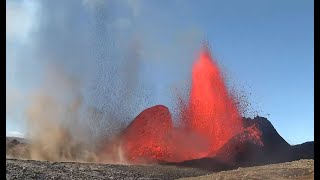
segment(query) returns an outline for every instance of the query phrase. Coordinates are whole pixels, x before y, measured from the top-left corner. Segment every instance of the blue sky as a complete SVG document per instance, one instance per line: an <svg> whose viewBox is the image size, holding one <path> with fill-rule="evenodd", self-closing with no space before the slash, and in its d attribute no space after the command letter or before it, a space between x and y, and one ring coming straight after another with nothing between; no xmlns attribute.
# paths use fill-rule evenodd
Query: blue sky
<svg viewBox="0 0 320 180"><path fill-rule="evenodd" d="M174 88L183 89L184 85L190 78L191 65L204 38L208 41L218 62L230 80L240 88L244 87L251 94L249 98L255 109L270 120L280 134L291 144L314 140L314 12L314 4L312 0L257 0L228 0L224 1L206 0L195 1L187 0L166 0L162 1L132 0L116 1L112 0L54 1L20 0L7 0L7 114L7 133L26 133L24 110L28 105L26 98L32 90L37 88L44 76L44 68L46 62L54 62L61 65L83 81L88 90L93 77L99 85L95 97L91 100L93 104L108 98L105 92L102 92L112 75L110 67L121 67L121 56L131 41L137 40L141 46L137 79L146 90L149 98L147 103L142 103L132 111L132 117L148 106L161 103L173 110ZM104 54L106 48L109 53ZM105 25L111 28L104 29ZM109 42L115 42L114 46Z"/></svg>

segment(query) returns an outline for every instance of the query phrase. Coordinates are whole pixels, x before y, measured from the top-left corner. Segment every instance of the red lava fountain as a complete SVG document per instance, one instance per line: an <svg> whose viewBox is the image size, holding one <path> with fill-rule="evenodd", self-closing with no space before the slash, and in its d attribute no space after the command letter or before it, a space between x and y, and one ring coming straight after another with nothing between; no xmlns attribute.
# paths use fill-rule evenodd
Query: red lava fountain
<svg viewBox="0 0 320 180"><path fill-rule="evenodd" d="M208 141L210 145L210 153L214 153L220 148L232 137L242 131L243 127L241 117L236 106L233 98L229 94L222 76L221 76L219 68L215 61L211 57L208 49L204 48L201 52L199 57L193 67L192 76L192 83L188 111L190 118L186 122L189 129L196 132Z"/></svg>
<svg viewBox="0 0 320 180"><path fill-rule="evenodd" d="M182 115L181 123L179 127L174 127L169 109L164 106L159 105L145 110L139 114L123 132L120 137L122 150L127 160L131 163L166 161L176 162L205 157L214 156L216 152L234 136L243 131L242 119L232 96L229 94L223 78L220 73L219 67L212 58L208 49L204 48L200 53L200 55L193 66L192 77L192 83L189 100L186 107L181 109Z"/></svg>

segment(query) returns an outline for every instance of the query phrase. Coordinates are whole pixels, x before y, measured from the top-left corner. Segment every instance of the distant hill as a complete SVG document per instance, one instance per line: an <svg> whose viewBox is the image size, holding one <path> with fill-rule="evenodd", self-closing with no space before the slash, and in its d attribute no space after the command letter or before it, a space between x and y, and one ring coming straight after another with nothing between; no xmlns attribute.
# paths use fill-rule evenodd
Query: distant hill
<svg viewBox="0 0 320 180"><path fill-rule="evenodd" d="M301 143L303 144L294 145L291 147L294 154L295 154L296 160L301 159L314 159L314 141L308 141L310 142Z"/></svg>
<svg viewBox="0 0 320 180"><path fill-rule="evenodd" d="M14 140L16 140L20 143L27 143L27 139L19 137L8 137L7 135L6 140L6 142L7 144L13 141Z"/></svg>
<svg viewBox="0 0 320 180"><path fill-rule="evenodd" d="M28 142L26 139L17 137L6 137L6 157L24 158L28 158L29 156Z"/></svg>

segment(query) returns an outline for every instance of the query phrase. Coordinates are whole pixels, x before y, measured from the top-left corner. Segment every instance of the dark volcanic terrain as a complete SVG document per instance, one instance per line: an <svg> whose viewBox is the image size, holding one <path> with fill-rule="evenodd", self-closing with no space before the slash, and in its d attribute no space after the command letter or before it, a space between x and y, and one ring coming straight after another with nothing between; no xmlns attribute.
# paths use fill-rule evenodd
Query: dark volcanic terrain
<svg viewBox="0 0 320 180"><path fill-rule="evenodd" d="M314 160L301 160L297 161L283 163L273 164L261 166L257 166L244 168L240 168L233 170L228 171L224 171L217 173L211 173L213 174L197 177L181 178L187 180L207 180L218 179L239 180L256 179L254 180L276 179L289 180L294 179L305 180L314 179Z"/></svg>
<svg viewBox="0 0 320 180"><path fill-rule="evenodd" d="M265 166L259 166L244 168L239 168L235 170L227 171L223 171L218 173L214 173L194 168L184 168L172 166L152 165L122 165L100 164L85 163L65 162L57 162L39 161L27 160L7 159L6 164L6 180L17 179L81 179L85 180L98 179L174 179L192 177L191 179L253 179L299 179L303 180L314 179L314 160L302 160L285 163L267 165Z"/></svg>
<svg viewBox="0 0 320 180"><path fill-rule="evenodd" d="M84 163L68 162L57 162L41 161L27 160L7 159L6 164L7 171L6 172L6 176L7 180L12 179L73 179L83 179L87 180L100 179L175 179L184 177L188 177L204 175L211 173L203 170L188 168L183 168L171 166L153 165L120 165Z"/></svg>
<svg viewBox="0 0 320 180"><path fill-rule="evenodd" d="M284 140L278 133L271 123L266 118L260 117L255 117L254 119L244 118L243 120L246 127L256 126L261 132L261 139L264 145L260 145L254 142L254 139L246 138L242 138L251 135L245 131L230 139L218 152L215 157L211 158L210 157L192 160L176 163L163 163L166 164L187 167L191 167L204 169L217 172L218 171L234 169L240 167L248 167L253 166L288 162L303 159L314 159L314 142L308 142L296 145L291 145Z"/></svg>

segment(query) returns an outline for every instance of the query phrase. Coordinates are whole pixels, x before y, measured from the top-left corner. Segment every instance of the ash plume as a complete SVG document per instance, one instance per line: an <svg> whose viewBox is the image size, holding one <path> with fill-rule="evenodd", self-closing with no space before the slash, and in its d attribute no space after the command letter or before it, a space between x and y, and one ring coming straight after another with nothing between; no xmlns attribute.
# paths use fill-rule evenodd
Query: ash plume
<svg viewBox="0 0 320 180"><path fill-rule="evenodd" d="M92 148L94 144L89 144L90 140L90 134L81 121L83 117L81 113L83 105L82 96L80 91L78 82L67 75L68 74L55 66L51 66L44 82L43 86L30 95L28 99L29 105L26 110L27 127L28 131L27 139L29 139L31 144L30 151L30 159L61 161L74 160L93 161L96 159Z"/></svg>
<svg viewBox="0 0 320 180"><path fill-rule="evenodd" d="M13 75L18 81L29 83L30 88L26 91L19 94L19 101L13 98L8 99L7 114L11 114L21 99L24 103L23 108L24 112L23 117L26 123L26 136L31 142L30 158L60 161L70 160L89 161L97 161L97 155L104 147L106 142L112 141L142 110L159 102L149 98L155 93L154 77L160 75L149 73L152 83L146 82L146 78L141 76L142 66L157 69L159 61L169 63L166 68L173 77L176 72L171 67L183 60L184 69L181 73L188 74L193 58L191 50L197 47L201 34L195 27L183 27L179 30L165 31L144 26L150 22L141 15L144 4L148 6L146 1L135 2L131 1L116 1L112 0L104 1L40 1L36 0L32 2L36 8L33 22L34 26L28 35L27 44L15 51L14 59L16 66L14 72L21 73ZM173 49L165 44L159 44L153 37L164 33L174 40L169 42L177 48ZM128 13L118 13L124 10ZM166 22L161 23L166 26ZM14 97L9 94L7 96Z"/></svg>
<svg viewBox="0 0 320 180"><path fill-rule="evenodd" d="M130 48L134 42L131 37L127 40L118 39L115 35L113 24L116 18L109 10L113 8L109 1L99 3L99 7L95 6L87 6L76 1L58 1L54 2L48 1L36 1L39 7L38 28L31 36L32 56L35 66L28 64L37 74L38 84L23 96L26 103L24 117L26 121L27 139L31 141L30 159L40 159L58 161L96 161L96 154L103 140L111 138L119 133L126 126L127 120L135 115L136 102L143 106L144 99L140 100L136 95L139 94L138 73L139 63L138 58L139 49ZM79 15L84 17L79 23L75 20ZM11 113L13 98L7 111ZM115 43L117 48L112 47Z"/></svg>

